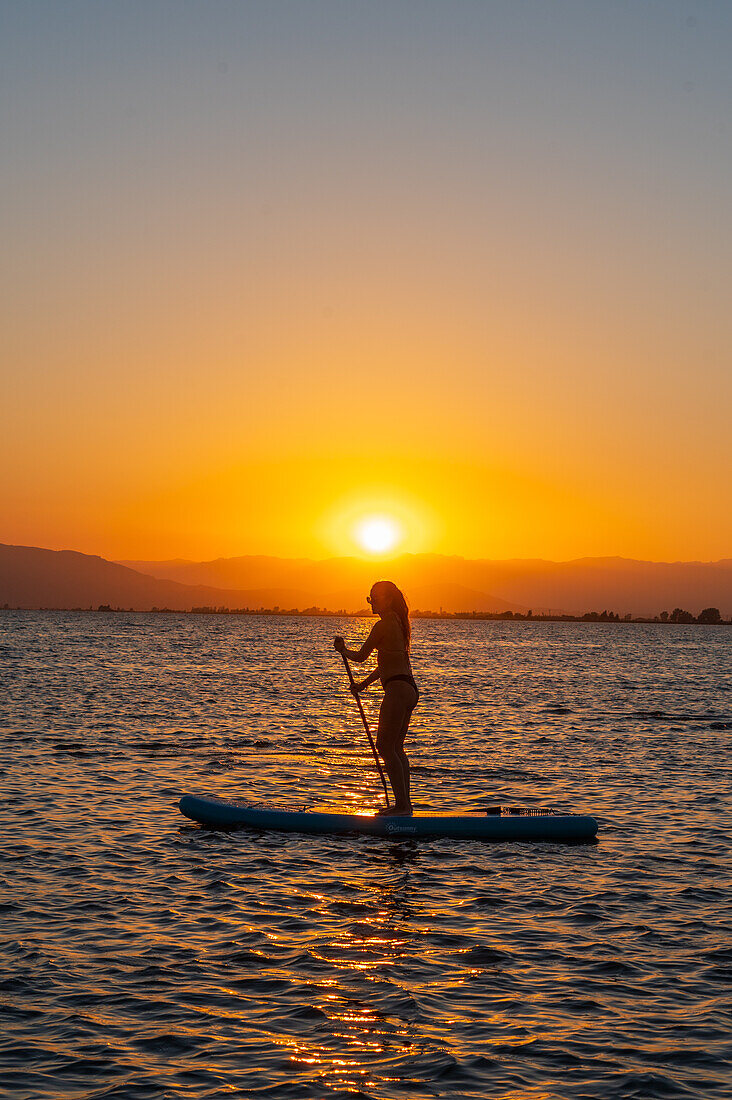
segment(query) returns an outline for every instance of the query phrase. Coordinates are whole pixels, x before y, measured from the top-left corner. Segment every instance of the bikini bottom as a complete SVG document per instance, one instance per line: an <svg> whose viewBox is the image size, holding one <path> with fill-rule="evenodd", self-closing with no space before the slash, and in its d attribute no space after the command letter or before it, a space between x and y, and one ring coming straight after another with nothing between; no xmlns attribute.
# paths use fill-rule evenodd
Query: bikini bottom
<svg viewBox="0 0 732 1100"><path fill-rule="evenodd" d="M412 686L416 695L416 699L413 708L419 703L420 693L413 676L405 674L397 674L389 677L382 682L384 688L385 690L388 684L394 681L404 681Z"/></svg>

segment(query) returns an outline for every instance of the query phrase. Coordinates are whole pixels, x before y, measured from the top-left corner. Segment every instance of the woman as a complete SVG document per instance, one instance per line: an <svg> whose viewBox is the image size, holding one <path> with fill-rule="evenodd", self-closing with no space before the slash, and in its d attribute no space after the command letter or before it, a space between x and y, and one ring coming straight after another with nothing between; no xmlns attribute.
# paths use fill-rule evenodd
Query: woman
<svg viewBox="0 0 732 1100"><path fill-rule="evenodd" d="M368 600L372 610L379 618L362 647L355 651L348 650L342 637L334 638L335 649L351 660L362 664L376 648L377 654L377 668L361 682L355 684L353 690L359 694L380 678L385 694L381 705L376 747L383 760L394 793L395 805L378 811L379 814L411 815L409 763L403 747L411 716L420 696L412 672L409 655L411 635L408 609L405 598L397 586L392 581L378 581L372 588Z"/></svg>

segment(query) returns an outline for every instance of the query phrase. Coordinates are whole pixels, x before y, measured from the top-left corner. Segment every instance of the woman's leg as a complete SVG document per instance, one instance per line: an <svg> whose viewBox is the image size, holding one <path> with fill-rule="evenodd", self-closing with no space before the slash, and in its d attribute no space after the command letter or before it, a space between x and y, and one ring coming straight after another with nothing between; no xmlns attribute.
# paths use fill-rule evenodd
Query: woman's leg
<svg viewBox="0 0 732 1100"><path fill-rule="evenodd" d="M400 740L400 746L397 750L397 754L401 763L404 777L407 802L411 809L410 784L410 768L409 761L404 750L404 744L412 713L412 709L408 709L403 721Z"/></svg>
<svg viewBox="0 0 732 1100"><path fill-rule="evenodd" d="M409 791L409 763L402 749L411 713L411 709L400 684L392 689L386 691L381 707L377 740L377 749L384 762L395 797L395 810L402 811L411 810ZM405 685L410 692L409 685Z"/></svg>

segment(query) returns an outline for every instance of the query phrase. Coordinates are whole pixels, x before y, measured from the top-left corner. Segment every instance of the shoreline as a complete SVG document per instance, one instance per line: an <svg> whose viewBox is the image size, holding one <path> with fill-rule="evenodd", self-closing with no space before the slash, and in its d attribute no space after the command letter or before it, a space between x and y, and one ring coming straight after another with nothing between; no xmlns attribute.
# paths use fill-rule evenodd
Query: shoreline
<svg viewBox="0 0 732 1100"><path fill-rule="evenodd" d="M732 626L732 619L701 618L682 611L682 617L650 617L626 615L622 617L612 611L587 612L582 615L509 612L438 612L418 609L409 613L412 620L533 622L606 623L633 625L654 625ZM195 607L190 609L177 609L155 606L145 610L104 605L68 608L50 607L10 607L6 605L0 608L0 612L48 612L52 613L149 615L154 614L180 615L261 616L292 618L309 617L332 618L372 618L371 610L348 611L344 609L333 611L317 607L302 609L258 608Z"/></svg>

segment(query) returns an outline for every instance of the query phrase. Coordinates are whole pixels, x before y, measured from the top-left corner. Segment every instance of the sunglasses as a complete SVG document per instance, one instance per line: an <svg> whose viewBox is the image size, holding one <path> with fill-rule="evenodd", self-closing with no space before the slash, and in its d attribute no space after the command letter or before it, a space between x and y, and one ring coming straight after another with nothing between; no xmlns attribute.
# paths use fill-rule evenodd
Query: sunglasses
<svg viewBox="0 0 732 1100"><path fill-rule="evenodd" d="M370 595L366 597L366 600L368 604L372 604L372 598Z"/></svg>

